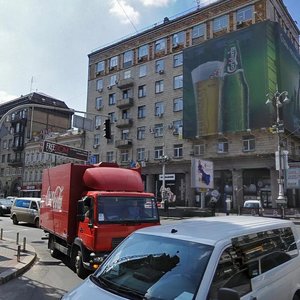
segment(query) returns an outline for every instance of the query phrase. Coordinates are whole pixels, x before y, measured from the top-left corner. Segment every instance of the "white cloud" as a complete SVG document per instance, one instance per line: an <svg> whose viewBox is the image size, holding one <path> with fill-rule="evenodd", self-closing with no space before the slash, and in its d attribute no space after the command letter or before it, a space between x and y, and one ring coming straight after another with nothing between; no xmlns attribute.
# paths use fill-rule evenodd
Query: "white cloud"
<svg viewBox="0 0 300 300"><path fill-rule="evenodd" d="M0 91L0 105L10 100L12 100L18 98L17 96L8 94L8 93L4 91Z"/></svg>
<svg viewBox="0 0 300 300"><path fill-rule="evenodd" d="M140 19L140 14L134 7L129 4L124 0L114 0L110 9L109 10L110 14L120 18L120 22L124 24L130 24L128 23L138 24Z"/></svg>
<svg viewBox="0 0 300 300"><path fill-rule="evenodd" d="M164 7L168 6L171 1L172 3L172 0L140 0L144 6L149 6Z"/></svg>

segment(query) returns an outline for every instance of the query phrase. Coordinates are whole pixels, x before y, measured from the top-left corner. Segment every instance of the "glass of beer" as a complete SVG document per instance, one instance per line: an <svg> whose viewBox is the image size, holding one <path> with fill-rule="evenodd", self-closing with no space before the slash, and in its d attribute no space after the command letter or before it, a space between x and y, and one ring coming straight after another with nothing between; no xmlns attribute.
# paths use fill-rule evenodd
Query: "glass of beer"
<svg viewBox="0 0 300 300"><path fill-rule="evenodd" d="M195 107L196 111L197 129L197 136L200 136L216 134L221 130L219 130L220 109L221 93L222 89L223 75L224 63L221 61L209 61L202 64L191 71L194 90Z"/></svg>

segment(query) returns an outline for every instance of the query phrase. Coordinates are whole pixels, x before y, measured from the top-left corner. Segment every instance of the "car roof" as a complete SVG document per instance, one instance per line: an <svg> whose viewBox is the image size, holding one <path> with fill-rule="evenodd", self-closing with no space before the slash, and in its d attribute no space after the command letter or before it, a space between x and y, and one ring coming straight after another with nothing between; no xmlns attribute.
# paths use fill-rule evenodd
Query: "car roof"
<svg viewBox="0 0 300 300"><path fill-rule="evenodd" d="M15 200L32 200L41 201L41 198L37 197L16 197Z"/></svg>
<svg viewBox="0 0 300 300"><path fill-rule="evenodd" d="M243 203L248 203L252 202L256 203L261 201L260 200L252 199L248 200L247 200Z"/></svg>
<svg viewBox="0 0 300 300"><path fill-rule="evenodd" d="M252 216L219 216L215 217L193 218L169 224L144 228L137 231L146 234L168 237L198 242L213 245L221 241L230 241L231 238L251 233L255 233L259 231L264 231L275 228L291 226L292 222L288 220L277 219L273 218L267 218Z"/></svg>

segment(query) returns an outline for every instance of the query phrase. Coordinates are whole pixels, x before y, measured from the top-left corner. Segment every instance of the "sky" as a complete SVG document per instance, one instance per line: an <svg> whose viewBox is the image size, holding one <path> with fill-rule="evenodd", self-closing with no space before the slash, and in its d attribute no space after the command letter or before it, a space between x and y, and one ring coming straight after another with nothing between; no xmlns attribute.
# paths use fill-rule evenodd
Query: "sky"
<svg viewBox="0 0 300 300"><path fill-rule="evenodd" d="M0 0L0 104L5 102L33 92L41 92L63 101L71 108L78 111L86 111L88 75L88 54L104 46L115 42L162 22L165 16L171 18L177 15L194 9L199 5L208 4L214 0L64 0ZM283 0L294 20L300 25L300 0Z"/></svg>

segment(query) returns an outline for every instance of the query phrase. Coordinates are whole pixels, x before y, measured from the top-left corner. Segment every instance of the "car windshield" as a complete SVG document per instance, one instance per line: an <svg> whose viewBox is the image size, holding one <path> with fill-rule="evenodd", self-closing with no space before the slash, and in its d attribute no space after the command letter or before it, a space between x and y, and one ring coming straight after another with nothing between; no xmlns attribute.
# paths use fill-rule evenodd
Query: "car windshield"
<svg viewBox="0 0 300 300"><path fill-rule="evenodd" d="M244 207L247 208L259 208L259 203L255 202L247 202L249 203L245 203Z"/></svg>
<svg viewBox="0 0 300 300"><path fill-rule="evenodd" d="M9 208L12 204L10 200L4 199L0 199L0 204L2 205L9 206Z"/></svg>
<svg viewBox="0 0 300 300"><path fill-rule="evenodd" d="M178 239L149 235L136 232L127 238L111 255L91 278L94 283L109 291L129 299L144 299L155 300L162 299L166 300L177 299L193 299L194 296L199 286L208 263L213 247L208 245Z"/></svg>
<svg viewBox="0 0 300 300"><path fill-rule="evenodd" d="M157 206L154 198L144 197L136 197L110 196L98 196L98 222L102 223L125 222L131 221L146 222L156 222L159 220L159 216Z"/></svg>

